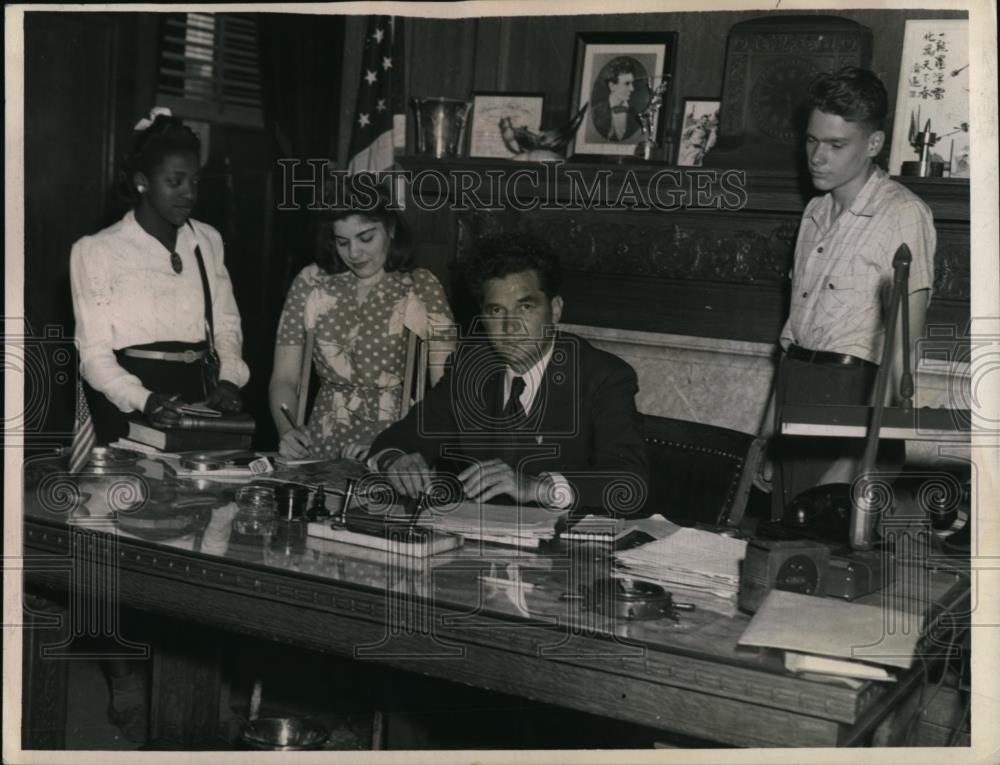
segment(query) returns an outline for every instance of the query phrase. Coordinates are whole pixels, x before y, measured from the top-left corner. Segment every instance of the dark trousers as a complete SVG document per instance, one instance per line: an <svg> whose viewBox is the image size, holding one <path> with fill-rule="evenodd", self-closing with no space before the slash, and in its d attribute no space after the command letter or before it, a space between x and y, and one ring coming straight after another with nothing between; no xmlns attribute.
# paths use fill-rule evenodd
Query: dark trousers
<svg viewBox="0 0 1000 765"><path fill-rule="evenodd" d="M145 387L153 392L179 396L184 403L192 403L205 399L205 394L202 379L203 362L199 360L191 363L172 361L135 358L125 355L124 350L116 351L117 362L127 371L140 379ZM104 446L128 434L128 413L122 412L101 393L97 391L84 381L83 385L95 430L96 444ZM206 343L159 342L135 347L145 350L180 352L187 350L203 350Z"/></svg>
<svg viewBox="0 0 1000 765"><path fill-rule="evenodd" d="M871 405L878 367L870 365L856 366L801 361L783 356L779 366L776 384L774 469L772 499L772 517L780 518L787 507L799 494L818 485L827 469L838 459L851 458L860 465L865 446L864 438L780 437L784 405L791 404L835 405ZM897 469L902 466L904 445L902 441L884 441L879 444L877 463L887 469Z"/></svg>

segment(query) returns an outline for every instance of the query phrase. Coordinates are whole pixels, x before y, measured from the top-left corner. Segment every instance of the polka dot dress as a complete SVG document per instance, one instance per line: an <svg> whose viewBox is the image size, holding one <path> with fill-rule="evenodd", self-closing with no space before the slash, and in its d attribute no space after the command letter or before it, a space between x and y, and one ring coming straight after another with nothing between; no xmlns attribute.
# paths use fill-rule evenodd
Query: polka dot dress
<svg viewBox="0 0 1000 765"><path fill-rule="evenodd" d="M454 323L440 282L428 271L420 268L409 273L388 272L359 303L356 277L349 272L330 275L314 264L303 269L295 279L287 296L278 330L277 345L304 347L307 330L315 330L313 364L321 384L307 427L314 442L324 457L338 458L343 447L353 443L370 444L378 434L399 417L406 356L406 327L427 339L434 326Z"/></svg>

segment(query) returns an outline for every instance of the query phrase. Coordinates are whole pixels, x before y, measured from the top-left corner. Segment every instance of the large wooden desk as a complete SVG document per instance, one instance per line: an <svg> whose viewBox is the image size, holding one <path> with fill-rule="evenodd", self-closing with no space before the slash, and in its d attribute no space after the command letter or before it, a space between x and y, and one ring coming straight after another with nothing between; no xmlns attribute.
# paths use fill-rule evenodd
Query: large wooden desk
<svg viewBox="0 0 1000 765"><path fill-rule="evenodd" d="M107 625L117 606L140 609L178 620L178 636L197 647L205 625L396 667L732 745L751 746L826 746L867 744L873 731L905 697L912 696L923 676L919 662L895 684L867 683L857 690L833 683L804 680L785 671L777 655L736 646L749 616L724 617L704 610L682 614L680 621L614 622L559 597L576 583L573 558L468 543L460 552L406 564L353 547L309 539L303 551L237 541L231 535L233 487L207 483L178 485L177 501L199 499L208 501L191 533L157 542L125 534L106 518L92 517L82 524L66 522L80 504L67 477L58 475L59 462L31 464L26 482L24 539L26 587L39 620L43 597L68 602L68 610L48 628L25 630L25 747L60 747L59 721L63 642L108 630L92 617L99 612ZM195 704L182 720L153 720L154 732L169 732L183 745L194 745L215 725L218 706L205 701L212 652L201 652L202 666L183 677L164 672L153 682L162 694L179 693L186 682L195 688ZM913 610L923 610L930 600L945 608L962 609L969 593L964 579L943 571L928 573ZM519 601L512 588L491 586L477 578L495 565L501 576L510 563L518 566L523 580L535 586ZM103 484L112 497L114 485ZM82 487L92 494L101 487Z"/></svg>

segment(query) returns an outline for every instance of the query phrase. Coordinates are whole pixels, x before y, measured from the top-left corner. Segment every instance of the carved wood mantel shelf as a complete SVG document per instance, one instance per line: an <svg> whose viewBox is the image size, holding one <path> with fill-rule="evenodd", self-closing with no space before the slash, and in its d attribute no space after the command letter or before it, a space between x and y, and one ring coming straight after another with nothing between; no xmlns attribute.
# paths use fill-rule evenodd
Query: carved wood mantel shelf
<svg viewBox="0 0 1000 765"><path fill-rule="evenodd" d="M565 320L577 324L775 343L787 310L787 296L797 227L812 188L807 175L722 168L681 168L658 163L602 162L525 163L500 160L439 160L408 156L400 164L413 175L410 193L421 213L413 216L419 253L422 246L438 253L438 266L452 265L475 236L512 229L536 232L555 245L567 270ZM968 319L969 273L969 182L959 179L902 179L933 211L938 234L935 289L929 322L953 324L961 334Z"/></svg>

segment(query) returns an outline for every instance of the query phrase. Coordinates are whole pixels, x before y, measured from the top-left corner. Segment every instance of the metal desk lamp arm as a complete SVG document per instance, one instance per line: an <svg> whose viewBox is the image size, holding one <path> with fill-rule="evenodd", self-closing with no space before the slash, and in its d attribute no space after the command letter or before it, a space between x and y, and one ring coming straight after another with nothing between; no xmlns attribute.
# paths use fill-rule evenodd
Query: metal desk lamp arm
<svg viewBox="0 0 1000 765"><path fill-rule="evenodd" d="M908 247L904 242L897 250L893 259L894 272L889 311L886 318L885 338L882 360L877 373L873 407L866 437L866 445L858 477L859 491L852 492L852 507L850 529L851 546L855 549L864 550L873 547L875 514L869 507L871 499L869 489L870 476L874 468L885 402L884 401L893 358L896 326L900 311L900 299L908 293L908 277L912 256ZM909 374L908 351L908 308L904 299L904 323L902 329L903 338L904 378ZM901 394L904 385L901 380Z"/></svg>

